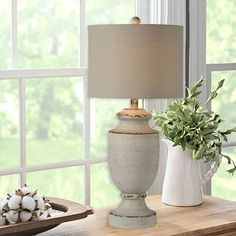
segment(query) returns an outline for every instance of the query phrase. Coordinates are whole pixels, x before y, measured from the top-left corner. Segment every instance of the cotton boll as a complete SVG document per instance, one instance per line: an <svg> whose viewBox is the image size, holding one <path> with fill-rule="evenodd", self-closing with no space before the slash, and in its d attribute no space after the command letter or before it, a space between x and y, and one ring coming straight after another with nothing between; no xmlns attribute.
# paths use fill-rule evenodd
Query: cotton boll
<svg viewBox="0 0 236 236"><path fill-rule="evenodd" d="M2 215L0 215L0 226L4 226L6 223L6 217Z"/></svg>
<svg viewBox="0 0 236 236"><path fill-rule="evenodd" d="M28 211L24 210L23 209L20 213L20 221L23 222L28 222L32 217L32 213Z"/></svg>
<svg viewBox="0 0 236 236"><path fill-rule="evenodd" d="M49 202L46 202L44 206L46 211L47 209L51 208L51 204L50 206Z"/></svg>
<svg viewBox="0 0 236 236"><path fill-rule="evenodd" d="M39 210L35 210L34 213L33 213L36 218L39 218L41 211Z"/></svg>
<svg viewBox="0 0 236 236"><path fill-rule="evenodd" d="M18 195L15 195L11 197L8 202L8 206L11 210L18 209L19 209L21 204L22 198L22 197Z"/></svg>
<svg viewBox="0 0 236 236"><path fill-rule="evenodd" d="M28 209L29 211L33 211L35 209L36 205L35 201L32 197L26 196L24 196L22 200L22 209Z"/></svg>
<svg viewBox="0 0 236 236"><path fill-rule="evenodd" d="M48 210L48 216L51 217L53 212L52 207L51 207L49 208L48 208L47 212Z"/></svg>
<svg viewBox="0 0 236 236"><path fill-rule="evenodd" d="M5 206L6 208L7 200L2 200L1 198L0 203L0 214L2 214L4 210Z"/></svg>
<svg viewBox="0 0 236 236"><path fill-rule="evenodd" d="M41 219L42 220L46 219L51 216L52 212L52 208L48 201L45 200L44 197L40 197L37 193L37 189L36 191L32 191L29 187L25 185L23 188L16 189L13 193L9 194L8 193L8 197L6 201L4 201L0 199L0 225L11 223L27 222L29 221ZM2 214L4 214L5 219L5 223L3 220Z"/></svg>
<svg viewBox="0 0 236 236"><path fill-rule="evenodd" d="M38 220L39 216L40 216L41 212L40 210L36 210L34 211L33 212L31 220L33 220L31 221Z"/></svg>
<svg viewBox="0 0 236 236"><path fill-rule="evenodd" d="M36 207L36 208L42 211L44 211L44 202L43 198L36 194L33 196L33 198L36 202L37 200Z"/></svg>
<svg viewBox="0 0 236 236"><path fill-rule="evenodd" d="M31 194L32 196L33 192L29 187L26 186L20 189L23 195L30 195Z"/></svg>
<svg viewBox="0 0 236 236"><path fill-rule="evenodd" d="M18 189L15 191L15 195L17 195L23 197L24 195L21 190L22 189Z"/></svg>
<svg viewBox="0 0 236 236"><path fill-rule="evenodd" d="M48 216L51 216L52 214L52 208L50 204L49 203L45 203L45 209L48 213Z"/></svg>
<svg viewBox="0 0 236 236"><path fill-rule="evenodd" d="M48 215L48 213L49 212L45 211L39 216L39 220L40 219L42 220L47 219Z"/></svg>
<svg viewBox="0 0 236 236"><path fill-rule="evenodd" d="M15 190L12 192L7 194L8 198L7 196L8 201L12 196L16 195L16 190Z"/></svg>
<svg viewBox="0 0 236 236"><path fill-rule="evenodd" d="M6 214L8 215L6 215L8 220L12 223L16 223L18 221L19 217L19 212L17 211L11 210Z"/></svg>

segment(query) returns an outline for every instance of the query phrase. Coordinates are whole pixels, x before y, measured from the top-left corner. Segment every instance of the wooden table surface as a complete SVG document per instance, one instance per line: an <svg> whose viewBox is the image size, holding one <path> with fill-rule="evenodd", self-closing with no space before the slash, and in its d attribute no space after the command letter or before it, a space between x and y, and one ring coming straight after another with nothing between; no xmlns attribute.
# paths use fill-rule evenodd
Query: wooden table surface
<svg viewBox="0 0 236 236"><path fill-rule="evenodd" d="M194 236L213 235L236 236L236 202L233 202L207 196L204 197L204 202L202 205L195 207L174 207L163 204L159 195L147 197L147 202L151 209L156 210L158 218L156 226L150 228L135 230L129 230L119 229L109 226L107 222L107 214L111 207L96 210L94 215L82 220L65 223L47 232L40 234L40 236L104 236L108 235L117 236L160 236L181 235Z"/></svg>

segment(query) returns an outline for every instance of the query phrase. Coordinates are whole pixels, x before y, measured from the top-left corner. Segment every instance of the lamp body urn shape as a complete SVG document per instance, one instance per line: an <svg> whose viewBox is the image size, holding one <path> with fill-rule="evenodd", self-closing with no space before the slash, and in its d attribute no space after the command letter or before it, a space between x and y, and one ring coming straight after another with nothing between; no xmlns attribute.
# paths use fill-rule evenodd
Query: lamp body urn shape
<svg viewBox="0 0 236 236"><path fill-rule="evenodd" d="M199 205L203 203L202 190L202 186L207 183L218 169L218 165L213 165L206 175L205 174L202 178L198 159L197 161L192 158L192 150L187 148L183 151L182 146L173 146L174 144L173 142L167 139L163 139L163 141L166 145L168 149L168 155L166 171L163 185L162 198L162 202L169 205L178 206L195 206Z"/></svg>
<svg viewBox="0 0 236 236"><path fill-rule="evenodd" d="M113 130L109 131L108 138L108 160L111 176L115 184L121 192L121 202L116 209L111 211L109 214L109 222L112 226L124 228L139 228L150 227L156 224L156 212L149 209L145 202L146 192L154 181L157 173L159 159L158 154L159 140L157 131L150 128L147 121L151 118L151 114L146 112L142 109L139 109L134 116L131 109L126 109L126 111L117 114L117 116L120 121L118 127Z"/></svg>

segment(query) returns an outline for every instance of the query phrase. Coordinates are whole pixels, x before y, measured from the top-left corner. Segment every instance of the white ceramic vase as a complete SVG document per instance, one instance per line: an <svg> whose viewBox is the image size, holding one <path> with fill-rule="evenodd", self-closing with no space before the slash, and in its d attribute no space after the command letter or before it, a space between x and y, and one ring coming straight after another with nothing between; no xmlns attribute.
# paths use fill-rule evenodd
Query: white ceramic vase
<svg viewBox="0 0 236 236"><path fill-rule="evenodd" d="M173 147L173 142L167 139L163 139L163 142L167 145L168 149L168 157L165 177L163 186L162 197L162 202L169 205L178 206L194 206L202 204L203 200L202 193L202 185L206 184L211 178L218 169L218 165L213 165L209 171L205 176L201 177L201 174L199 165L199 161L192 159L192 150L188 149L187 148L184 152L181 146L177 146Z"/></svg>

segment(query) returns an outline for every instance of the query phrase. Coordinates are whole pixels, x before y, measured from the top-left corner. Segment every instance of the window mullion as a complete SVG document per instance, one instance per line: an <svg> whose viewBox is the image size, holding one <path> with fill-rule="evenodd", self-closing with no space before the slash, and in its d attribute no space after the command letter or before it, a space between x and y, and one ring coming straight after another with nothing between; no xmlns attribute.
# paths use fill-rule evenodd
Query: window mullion
<svg viewBox="0 0 236 236"><path fill-rule="evenodd" d="M71 77L82 76L86 75L87 71L87 69L85 68L59 68L55 69L54 68L50 69L18 69L4 70L0 70L0 80L3 79L16 79L23 78L27 79L34 78L43 78L62 77Z"/></svg>
<svg viewBox="0 0 236 236"><path fill-rule="evenodd" d="M80 40L79 44L80 52L80 64L79 62L80 67L86 67L87 61L87 49L86 44L87 46L86 40L87 42L86 32L87 34L86 25L86 4L85 0L80 0L80 25L79 30L80 34L79 36Z"/></svg>
<svg viewBox="0 0 236 236"><path fill-rule="evenodd" d="M19 111L20 129L20 166L23 170L20 174L20 184L22 187L25 183L26 185L26 131L25 108L25 80L26 79L22 78L20 79L19 80Z"/></svg>
<svg viewBox="0 0 236 236"><path fill-rule="evenodd" d="M83 156L86 161L85 163L84 176L84 200L86 205L90 205L91 201L91 196L90 165L90 161L89 163L90 155L90 101L87 93L88 89L87 76L84 76L84 116L83 137ZM86 34L87 36L86 21L86 1L84 0L80 0L80 30L79 28L80 34L80 67L85 67L87 63L87 39Z"/></svg>
<svg viewBox="0 0 236 236"><path fill-rule="evenodd" d="M84 78L84 121L83 140L84 140L83 145L83 154L86 161L84 175L84 197L85 203L86 205L90 205L91 201L91 183L90 178L91 180L90 173L90 127L90 101L88 95L88 80L86 75Z"/></svg>
<svg viewBox="0 0 236 236"><path fill-rule="evenodd" d="M206 96L208 97L210 95L211 91L211 86L212 88L211 84L212 76L212 71L210 70L206 67ZM211 110L211 102L210 102L206 104L206 108L210 110Z"/></svg>
<svg viewBox="0 0 236 236"><path fill-rule="evenodd" d="M236 141L229 141L225 143L223 143L223 148L225 148L236 147Z"/></svg>
<svg viewBox="0 0 236 236"><path fill-rule="evenodd" d="M11 8L12 18L11 36L11 64L12 68L16 68L17 66L17 0L12 0L11 2L12 10Z"/></svg>

